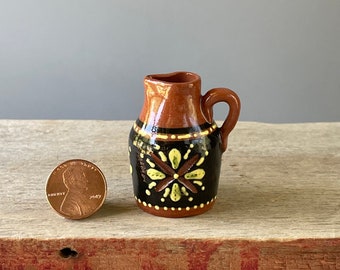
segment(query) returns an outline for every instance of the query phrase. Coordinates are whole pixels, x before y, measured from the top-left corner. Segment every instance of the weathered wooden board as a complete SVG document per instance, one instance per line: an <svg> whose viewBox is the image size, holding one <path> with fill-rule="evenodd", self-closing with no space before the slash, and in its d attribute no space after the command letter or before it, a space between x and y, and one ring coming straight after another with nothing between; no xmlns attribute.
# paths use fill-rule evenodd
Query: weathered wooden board
<svg viewBox="0 0 340 270"><path fill-rule="evenodd" d="M271 270L276 269L339 269L340 240L299 240L287 242L267 241L262 242L241 240L213 239L173 239L147 238L131 239L127 238L85 239L77 239L70 239L44 240L40 239L4 240L0 241L0 251L2 256L0 260L0 269L61 269L166 269L176 270L231 269L240 269L244 270L263 269Z"/></svg>
<svg viewBox="0 0 340 270"><path fill-rule="evenodd" d="M133 121L9 120L0 120L0 216L0 269L74 269L340 269L340 123L270 124L247 122L239 122L230 136L228 149L223 158L218 198L212 210L200 216L180 219L169 219L152 216L141 211L135 205L129 168L127 144L128 136ZM86 159L98 165L105 175L108 183L107 198L101 210L88 219L77 221L66 220L55 213L47 203L45 192L46 180L56 165L71 158Z"/></svg>

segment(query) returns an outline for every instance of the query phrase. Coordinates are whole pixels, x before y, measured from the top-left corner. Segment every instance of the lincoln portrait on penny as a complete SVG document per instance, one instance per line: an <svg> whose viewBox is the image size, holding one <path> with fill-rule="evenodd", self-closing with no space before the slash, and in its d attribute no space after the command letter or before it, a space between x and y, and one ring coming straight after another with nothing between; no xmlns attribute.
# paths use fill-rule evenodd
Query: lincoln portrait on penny
<svg viewBox="0 0 340 270"><path fill-rule="evenodd" d="M91 204L88 204L89 197L88 190L88 180L86 176L85 172L82 167L78 166L70 166L63 172L62 176L63 182L67 188L67 192L60 206L60 211L64 213L69 216L78 217L83 216L92 211Z"/></svg>

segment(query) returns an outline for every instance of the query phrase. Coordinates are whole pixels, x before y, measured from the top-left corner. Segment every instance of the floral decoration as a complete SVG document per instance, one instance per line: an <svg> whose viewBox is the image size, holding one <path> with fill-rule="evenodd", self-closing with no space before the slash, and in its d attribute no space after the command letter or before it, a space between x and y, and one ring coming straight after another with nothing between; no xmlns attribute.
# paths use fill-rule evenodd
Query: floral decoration
<svg viewBox="0 0 340 270"><path fill-rule="evenodd" d="M150 153L153 162L157 165L158 169L154 168L157 166L152 166L146 171L149 178L154 181L149 187L153 187L156 192L160 192L164 191L163 197L167 197L169 195L170 199L175 202L179 201L183 195L189 196L188 190L194 193L198 193L197 185L202 187L202 180L205 175L205 170L201 168L191 169L196 165L197 168L204 161L204 157L200 157L200 155L196 154L190 158L186 155L183 158L181 152L178 149L174 148L168 152L168 157L167 159L163 152L158 154L162 157L160 158L154 152ZM154 165L151 161L149 164ZM182 159L186 160L182 163Z"/></svg>

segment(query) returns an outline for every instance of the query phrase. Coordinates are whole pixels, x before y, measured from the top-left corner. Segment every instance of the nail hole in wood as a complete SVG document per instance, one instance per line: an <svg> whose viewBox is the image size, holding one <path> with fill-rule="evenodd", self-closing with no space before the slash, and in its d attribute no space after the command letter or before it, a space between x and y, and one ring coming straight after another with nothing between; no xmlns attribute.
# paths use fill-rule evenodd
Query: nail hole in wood
<svg viewBox="0 0 340 270"><path fill-rule="evenodd" d="M59 255L63 258L66 258L77 257L78 253L77 251L70 249L72 248L66 247L64 248L59 251Z"/></svg>

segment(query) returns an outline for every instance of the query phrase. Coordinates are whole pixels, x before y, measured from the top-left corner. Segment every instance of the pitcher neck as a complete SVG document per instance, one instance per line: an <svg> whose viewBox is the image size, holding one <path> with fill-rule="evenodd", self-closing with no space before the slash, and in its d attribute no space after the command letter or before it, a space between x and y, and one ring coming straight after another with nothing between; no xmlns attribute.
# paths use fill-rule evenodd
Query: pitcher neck
<svg viewBox="0 0 340 270"><path fill-rule="evenodd" d="M181 128L190 127L203 124L206 122L201 110L201 78L196 74L188 72L173 72L175 73L149 75L145 77L144 82L145 89L144 104L141 112L139 118L144 124L165 128Z"/></svg>

